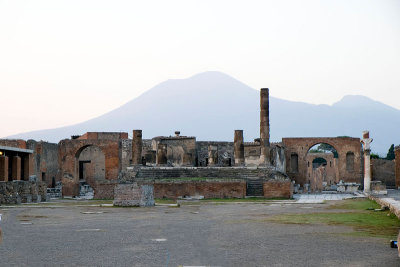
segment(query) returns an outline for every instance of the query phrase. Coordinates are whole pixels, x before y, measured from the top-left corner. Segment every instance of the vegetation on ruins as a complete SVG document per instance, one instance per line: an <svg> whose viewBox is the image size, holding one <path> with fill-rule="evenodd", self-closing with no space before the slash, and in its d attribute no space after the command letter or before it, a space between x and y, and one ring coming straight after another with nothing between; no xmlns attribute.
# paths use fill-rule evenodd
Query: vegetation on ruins
<svg viewBox="0 0 400 267"><path fill-rule="evenodd" d="M392 144L389 149L386 157L387 160L393 160L395 159L394 144Z"/></svg>

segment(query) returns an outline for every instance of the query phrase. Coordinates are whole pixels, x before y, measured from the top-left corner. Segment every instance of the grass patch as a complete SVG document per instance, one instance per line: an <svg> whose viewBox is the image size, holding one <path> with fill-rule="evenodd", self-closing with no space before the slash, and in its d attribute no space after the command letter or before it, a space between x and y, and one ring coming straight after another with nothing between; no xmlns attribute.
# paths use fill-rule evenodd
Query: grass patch
<svg viewBox="0 0 400 267"><path fill-rule="evenodd" d="M328 209L336 209L349 210L345 212L328 212L318 213L296 214L287 214L271 216L267 221L290 224L317 224L340 225L353 227L354 231L349 235L363 236L382 237L390 239L395 239L398 234L400 226L400 220L393 214L388 211L382 211L366 210L370 208L380 208L380 206L374 201L364 199L360 200L346 200L327 208Z"/></svg>
<svg viewBox="0 0 400 267"><path fill-rule="evenodd" d="M374 201L369 199L348 199L346 200L340 201L339 203L329 206L329 209L336 209L355 210L362 210L375 209L379 209L380 205Z"/></svg>

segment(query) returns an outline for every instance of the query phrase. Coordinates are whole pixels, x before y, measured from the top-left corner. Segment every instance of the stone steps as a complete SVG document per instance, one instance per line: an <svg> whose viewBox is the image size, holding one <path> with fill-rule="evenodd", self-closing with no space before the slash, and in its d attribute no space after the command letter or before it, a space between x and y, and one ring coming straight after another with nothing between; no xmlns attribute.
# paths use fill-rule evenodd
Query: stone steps
<svg viewBox="0 0 400 267"><path fill-rule="evenodd" d="M172 169L164 168L151 168L147 169L142 167L137 173L137 178L150 178L154 179L161 178L199 177L222 178L247 179L258 178L261 176L266 176L271 170L265 169L228 168L170 168Z"/></svg>

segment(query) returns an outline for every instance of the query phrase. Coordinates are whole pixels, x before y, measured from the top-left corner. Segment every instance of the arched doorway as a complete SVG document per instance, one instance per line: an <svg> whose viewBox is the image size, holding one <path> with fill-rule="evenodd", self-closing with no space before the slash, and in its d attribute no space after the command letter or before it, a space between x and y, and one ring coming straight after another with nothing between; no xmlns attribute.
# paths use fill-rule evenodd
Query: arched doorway
<svg viewBox="0 0 400 267"><path fill-rule="evenodd" d="M100 147L93 145L82 146L77 152L76 155L76 176L78 177L80 190L79 191L79 196L85 198L93 198L94 193L93 188L95 188L97 183L105 180L105 156Z"/></svg>
<svg viewBox="0 0 400 267"><path fill-rule="evenodd" d="M331 186L339 182L339 177L338 160L339 158L337 150L331 145L326 143L320 143L312 146L308 151L306 156L307 166L307 181L310 185L311 191L317 191L330 190Z"/></svg>

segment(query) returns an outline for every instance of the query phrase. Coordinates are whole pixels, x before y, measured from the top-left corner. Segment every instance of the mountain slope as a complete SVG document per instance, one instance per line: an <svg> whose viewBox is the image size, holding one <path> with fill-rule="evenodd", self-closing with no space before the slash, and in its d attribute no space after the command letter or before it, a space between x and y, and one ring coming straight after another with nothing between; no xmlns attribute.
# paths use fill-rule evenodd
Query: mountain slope
<svg viewBox="0 0 400 267"><path fill-rule="evenodd" d="M126 131L131 135L131 129L142 129L144 138L149 138L161 135L172 135L175 130L180 130L182 134L196 136L198 140L233 140L233 133L235 129L244 129L245 140L251 140L259 136L259 91L251 88L237 80L225 74L218 72L206 72L198 74L187 79L168 80L156 86L122 106L110 112L91 120L71 126L19 134L12 136L14 138L45 140L56 142L75 134L82 134L88 131ZM345 96L342 100L331 106L325 105L317 105L288 101L272 97L270 99L270 109L271 141L280 141L282 137L348 136L359 137L364 129L369 129L374 140L373 145L373 151L385 154L392 143L400 144L400 111L383 104L362 96Z"/></svg>

